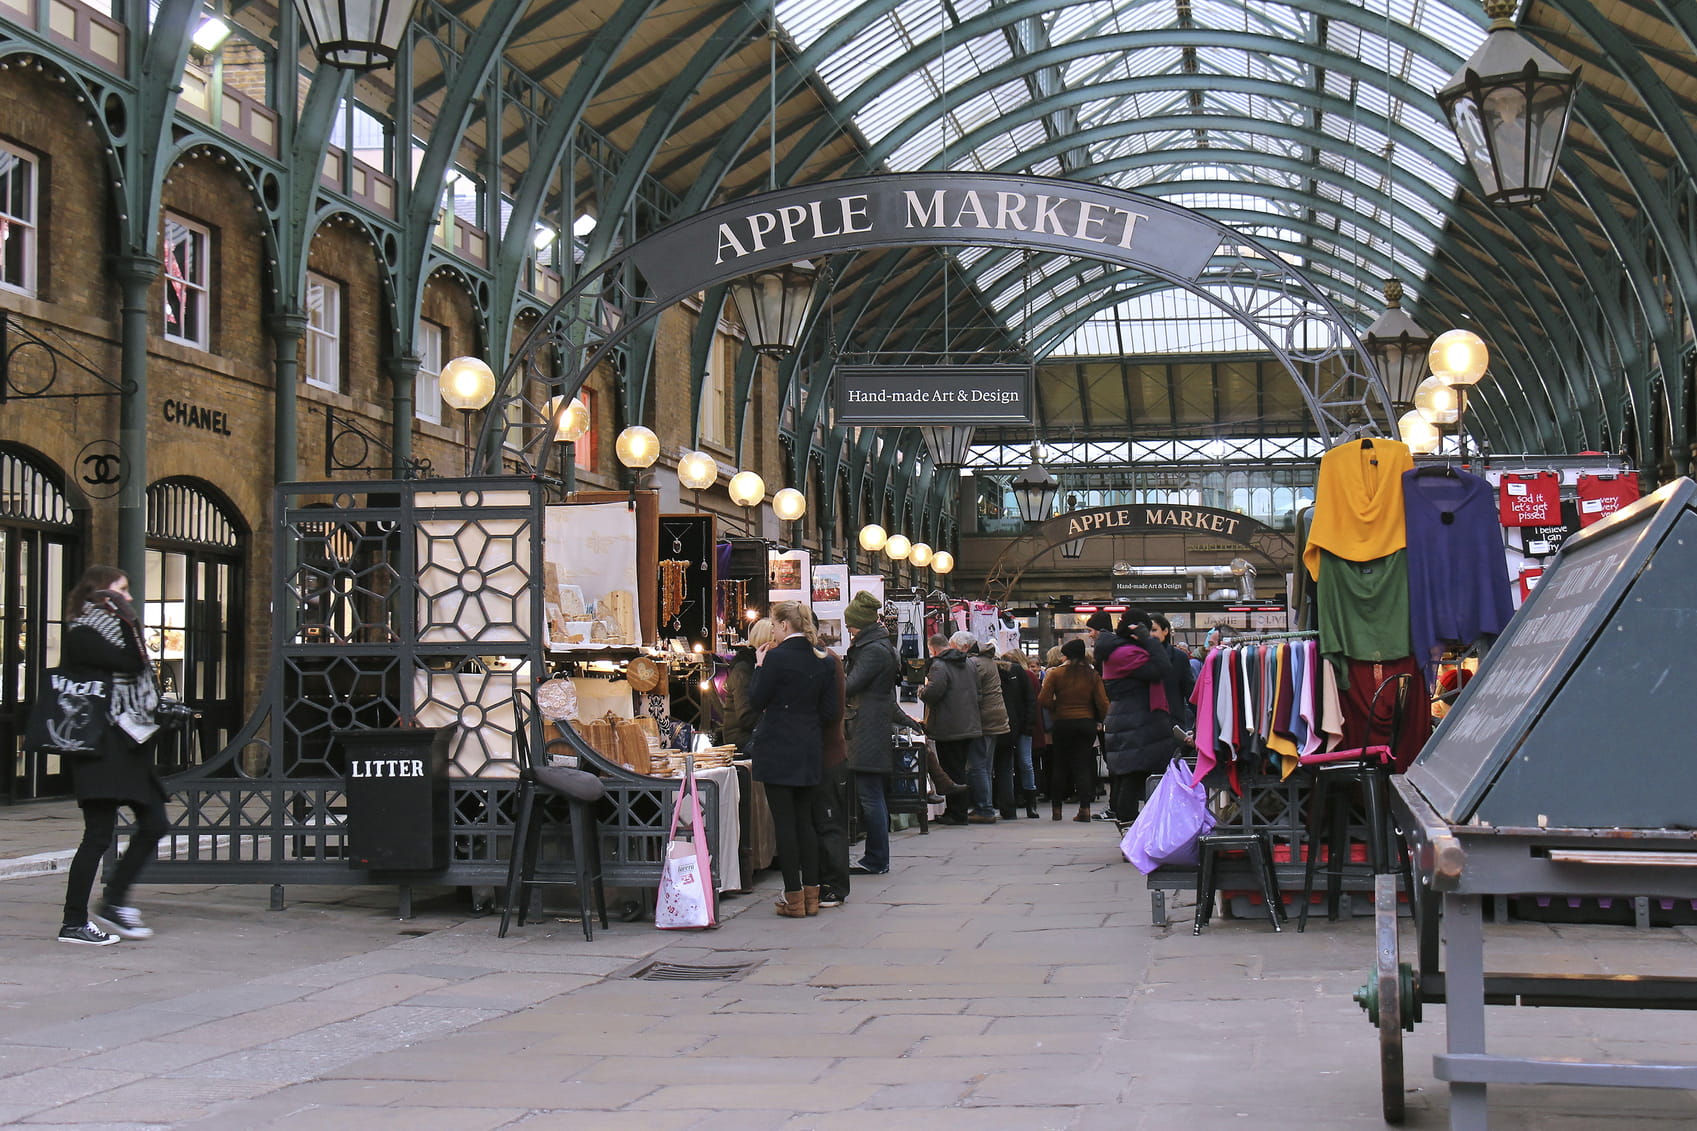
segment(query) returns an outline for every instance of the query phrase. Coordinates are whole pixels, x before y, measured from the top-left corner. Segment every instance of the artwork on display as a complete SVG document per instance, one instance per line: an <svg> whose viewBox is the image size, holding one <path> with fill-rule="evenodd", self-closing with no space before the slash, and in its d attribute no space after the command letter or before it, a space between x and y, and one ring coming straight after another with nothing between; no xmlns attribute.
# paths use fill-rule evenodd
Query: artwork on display
<svg viewBox="0 0 1697 1131"><path fill-rule="evenodd" d="M812 570L812 607L819 624L821 644L841 654L845 654L850 642L842 619L849 597L849 574L847 564L817 565Z"/></svg>
<svg viewBox="0 0 1697 1131"><path fill-rule="evenodd" d="M847 600L851 600L860 592L869 592L882 605L885 599L885 578L881 575L851 575L849 578Z"/></svg>
<svg viewBox="0 0 1697 1131"><path fill-rule="evenodd" d="M771 602L790 601L808 602L811 596L810 579L810 553L805 550L787 550L783 551L772 551L769 558L769 598Z"/></svg>
<svg viewBox="0 0 1697 1131"><path fill-rule="evenodd" d="M514 643L529 639L531 611L529 566L535 527L525 517L468 519L461 517L420 520L417 524L417 565L420 600L418 638L421 643ZM482 491L479 502L485 507L529 507L529 495L524 492ZM421 492L417 497L418 507L460 508L463 504L460 492Z"/></svg>
<svg viewBox="0 0 1697 1131"><path fill-rule="evenodd" d="M812 603L817 611L820 606L841 606L849 600L849 578L847 565L816 565L812 571Z"/></svg>
<svg viewBox="0 0 1697 1131"><path fill-rule="evenodd" d="M542 587L548 648L554 652L638 645L640 641L637 617L637 516L623 503L550 505L546 508Z"/></svg>

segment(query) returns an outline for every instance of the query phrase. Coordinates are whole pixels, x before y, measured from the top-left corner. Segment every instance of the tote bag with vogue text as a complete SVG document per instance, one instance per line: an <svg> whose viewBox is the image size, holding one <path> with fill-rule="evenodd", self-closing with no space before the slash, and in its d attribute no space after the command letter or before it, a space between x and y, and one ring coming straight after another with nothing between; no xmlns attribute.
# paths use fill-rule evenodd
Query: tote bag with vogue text
<svg viewBox="0 0 1697 1131"><path fill-rule="evenodd" d="M715 909L711 867L694 772L687 772L674 806L660 880L655 917L656 926L662 929L707 928L715 925ZM678 824L688 805L690 839L678 838Z"/></svg>

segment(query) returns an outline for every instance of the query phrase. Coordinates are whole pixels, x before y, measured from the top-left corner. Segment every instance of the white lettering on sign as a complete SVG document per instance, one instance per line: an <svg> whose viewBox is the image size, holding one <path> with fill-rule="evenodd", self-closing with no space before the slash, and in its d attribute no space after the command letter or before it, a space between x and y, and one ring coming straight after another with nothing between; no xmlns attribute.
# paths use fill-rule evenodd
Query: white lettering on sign
<svg viewBox="0 0 1697 1131"><path fill-rule="evenodd" d="M769 238L777 235L771 246L781 247L828 237L871 232L873 228L868 211L868 198L864 193L783 206L776 212L759 212L719 224L716 265L767 249Z"/></svg>
<svg viewBox="0 0 1697 1131"><path fill-rule="evenodd" d="M350 762L350 776L354 778L416 778L425 776L423 760L413 759L361 759Z"/></svg>
<svg viewBox="0 0 1697 1131"><path fill-rule="evenodd" d="M1095 201L1060 195L1038 194L1033 198L1011 190L982 194L975 190L934 189L928 193L909 189L903 191L905 228L998 232L1029 232L1130 249L1140 221L1148 219L1148 215ZM719 223L715 266L759 252L847 234L862 234L874 231L868 195L857 194L783 205L774 212L760 211Z"/></svg>

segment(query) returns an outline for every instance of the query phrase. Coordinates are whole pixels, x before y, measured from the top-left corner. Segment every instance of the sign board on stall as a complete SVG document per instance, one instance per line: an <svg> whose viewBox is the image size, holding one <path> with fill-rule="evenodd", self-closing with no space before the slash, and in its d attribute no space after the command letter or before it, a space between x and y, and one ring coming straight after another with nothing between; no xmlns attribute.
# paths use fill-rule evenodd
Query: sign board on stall
<svg viewBox="0 0 1697 1131"><path fill-rule="evenodd" d="M1445 820L1459 824L1475 820L1506 827L1686 827L1697 825L1697 804L1689 790L1670 787L1689 776L1689 738L1697 729L1697 696L1690 695L1685 674L1697 632L1690 578L1697 575L1697 485L1684 478L1568 539L1407 774Z"/></svg>

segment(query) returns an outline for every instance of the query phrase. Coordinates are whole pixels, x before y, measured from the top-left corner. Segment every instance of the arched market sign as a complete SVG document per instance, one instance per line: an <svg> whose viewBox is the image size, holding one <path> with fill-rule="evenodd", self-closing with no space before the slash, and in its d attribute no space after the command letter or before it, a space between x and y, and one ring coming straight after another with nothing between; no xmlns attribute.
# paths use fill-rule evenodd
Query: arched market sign
<svg viewBox="0 0 1697 1131"><path fill-rule="evenodd" d="M1009 543L991 566L986 578L986 592L993 597L1007 594L1037 557L1064 543L1101 535L1114 536L1165 534L1191 535L1237 543L1256 551L1275 563L1294 560L1295 543L1291 536L1241 513L1203 506L1156 503L1136 503L1071 511L1050 519Z"/></svg>

